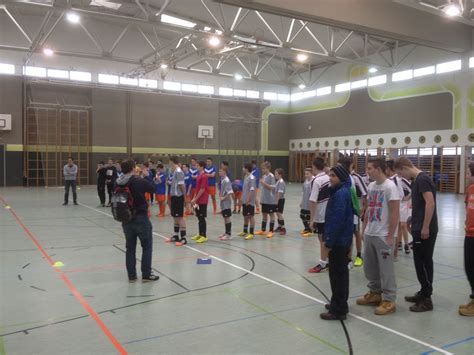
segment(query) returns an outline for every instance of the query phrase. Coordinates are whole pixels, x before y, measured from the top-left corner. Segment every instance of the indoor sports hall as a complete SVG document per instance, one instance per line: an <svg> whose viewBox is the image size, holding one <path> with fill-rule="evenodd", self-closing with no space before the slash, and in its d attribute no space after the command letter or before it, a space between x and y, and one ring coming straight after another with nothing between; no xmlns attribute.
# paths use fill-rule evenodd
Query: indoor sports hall
<svg viewBox="0 0 474 355"><path fill-rule="evenodd" d="M233 0L0 0L0 354L474 354L474 0L333 0L329 1Z"/></svg>

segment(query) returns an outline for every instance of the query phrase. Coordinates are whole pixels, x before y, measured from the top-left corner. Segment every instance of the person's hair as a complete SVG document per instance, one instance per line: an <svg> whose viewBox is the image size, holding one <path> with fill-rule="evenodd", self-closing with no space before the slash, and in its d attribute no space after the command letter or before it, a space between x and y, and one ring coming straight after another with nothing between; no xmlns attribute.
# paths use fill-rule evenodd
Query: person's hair
<svg viewBox="0 0 474 355"><path fill-rule="evenodd" d="M316 157L313 161L312 165L318 169L318 170L322 171L326 165L324 159L321 157Z"/></svg>
<svg viewBox="0 0 474 355"><path fill-rule="evenodd" d="M468 166L468 167L470 171L471 176L474 177L474 162L470 162Z"/></svg>
<svg viewBox="0 0 474 355"><path fill-rule="evenodd" d="M135 167L135 162L132 160L126 160L122 162L121 165L122 172L125 174L130 173Z"/></svg>
<svg viewBox="0 0 474 355"><path fill-rule="evenodd" d="M104 165L105 165L104 161L100 161L99 164Z"/></svg>
<svg viewBox="0 0 474 355"><path fill-rule="evenodd" d="M206 160L214 161L213 160L211 157L207 157Z"/></svg>
<svg viewBox="0 0 474 355"><path fill-rule="evenodd" d="M192 160L197 161L196 157L191 157L191 161L194 161Z"/></svg>
<svg viewBox="0 0 474 355"><path fill-rule="evenodd" d="M179 158L176 156L171 156L169 159L172 163L177 164L179 163Z"/></svg>
<svg viewBox="0 0 474 355"><path fill-rule="evenodd" d="M160 163L160 164L157 165L157 168L162 169L164 169L164 165Z"/></svg>
<svg viewBox="0 0 474 355"><path fill-rule="evenodd" d="M152 160L150 160L149 162L150 164L154 164L156 163Z"/></svg>
<svg viewBox="0 0 474 355"><path fill-rule="evenodd" d="M349 171L350 171L350 167L353 163L353 162L352 158L344 156L340 158L338 162L340 164L344 167Z"/></svg>
<svg viewBox="0 0 474 355"><path fill-rule="evenodd" d="M111 157L109 157L108 160L112 160L110 161L115 162L115 160Z"/></svg>
<svg viewBox="0 0 474 355"><path fill-rule="evenodd" d="M183 167L185 167L189 169L189 164L183 164Z"/></svg>
<svg viewBox="0 0 474 355"><path fill-rule="evenodd" d="M404 157L400 157L396 159L394 163L394 169L401 170L399 169L408 168L413 168L414 166L413 164L408 158Z"/></svg>
<svg viewBox="0 0 474 355"><path fill-rule="evenodd" d="M262 166L269 170L271 169L271 163L268 161L266 161L262 163Z"/></svg>
<svg viewBox="0 0 474 355"><path fill-rule="evenodd" d="M252 163L245 163L244 165L244 169L245 169L249 172L253 171L252 170Z"/></svg>
<svg viewBox="0 0 474 355"><path fill-rule="evenodd" d="M223 171L226 173L227 173L228 169L228 165L224 165L224 166L219 169Z"/></svg>
<svg viewBox="0 0 474 355"><path fill-rule="evenodd" d="M257 161L256 163L256 160L251 160L250 164L256 165Z"/></svg>
<svg viewBox="0 0 474 355"><path fill-rule="evenodd" d="M68 160L70 159L74 161L74 159L71 155L70 157L69 155Z"/></svg>
<svg viewBox="0 0 474 355"><path fill-rule="evenodd" d="M198 164L201 168L205 168L206 167L206 163L203 161L199 161Z"/></svg>
<svg viewBox="0 0 474 355"><path fill-rule="evenodd" d="M312 168L310 167L308 167L304 169L305 172L309 172L312 173Z"/></svg>
<svg viewBox="0 0 474 355"><path fill-rule="evenodd" d="M395 162L394 160L387 160L386 163L386 168L391 169L389 170L395 171L395 166L394 168Z"/></svg>
<svg viewBox="0 0 474 355"><path fill-rule="evenodd" d="M277 168L275 171L283 178L284 178L284 170L281 168Z"/></svg>
<svg viewBox="0 0 474 355"><path fill-rule="evenodd" d="M367 162L370 164L372 164L375 169L380 168L385 175L386 165L386 161L380 158L372 158Z"/></svg>
<svg viewBox="0 0 474 355"><path fill-rule="evenodd" d="M221 164L225 166L226 167L230 166L229 165L229 162L227 161L221 161Z"/></svg>
<svg viewBox="0 0 474 355"><path fill-rule="evenodd" d="M144 167L149 168L149 164L150 166L149 162L145 162L143 165Z"/></svg>

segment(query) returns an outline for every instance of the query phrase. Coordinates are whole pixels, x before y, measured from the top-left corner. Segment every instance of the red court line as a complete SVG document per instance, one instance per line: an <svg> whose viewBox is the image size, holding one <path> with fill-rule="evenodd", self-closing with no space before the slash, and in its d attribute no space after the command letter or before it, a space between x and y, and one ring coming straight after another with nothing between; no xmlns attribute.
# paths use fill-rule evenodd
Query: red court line
<svg viewBox="0 0 474 355"><path fill-rule="evenodd" d="M59 275L60 277L66 284L70 290L94 320L111 342L120 354L128 354L124 348L107 327L98 315L72 283L62 271L58 268L54 266L54 262L50 255L48 254L38 241L34 235L29 229L22 221L11 207L9 210L17 222L19 226L23 229L30 239L33 242L49 263ZM9 206L1 195L0 199L5 206Z"/></svg>

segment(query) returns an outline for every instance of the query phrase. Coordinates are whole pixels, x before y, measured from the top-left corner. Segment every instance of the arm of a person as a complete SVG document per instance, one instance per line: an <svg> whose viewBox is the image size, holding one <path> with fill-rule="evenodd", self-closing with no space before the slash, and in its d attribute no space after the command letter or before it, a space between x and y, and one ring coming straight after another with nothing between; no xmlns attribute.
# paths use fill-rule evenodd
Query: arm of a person
<svg viewBox="0 0 474 355"><path fill-rule="evenodd" d="M427 191L422 194L425 201L425 212L423 225L421 234L421 238L424 239L428 239L429 237L429 228L431 221L432 220L435 208L435 203L433 194L431 191Z"/></svg>
<svg viewBox="0 0 474 355"><path fill-rule="evenodd" d="M332 248L337 240L342 237L343 232L345 227L341 220L342 216L347 212L348 208L348 204L350 203L350 207L352 210L352 201L344 197L343 193L337 192L333 197L334 201L333 201L331 210L326 214L325 233L325 245L328 249Z"/></svg>
<svg viewBox="0 0 474 355"><path fill-rule="evenodd" d="M387 244L392 247L393 242L393 238L395 235L400 218L400 200L390 200L389 202L388 200L389 218L389 230L387 238Z"/></svg>

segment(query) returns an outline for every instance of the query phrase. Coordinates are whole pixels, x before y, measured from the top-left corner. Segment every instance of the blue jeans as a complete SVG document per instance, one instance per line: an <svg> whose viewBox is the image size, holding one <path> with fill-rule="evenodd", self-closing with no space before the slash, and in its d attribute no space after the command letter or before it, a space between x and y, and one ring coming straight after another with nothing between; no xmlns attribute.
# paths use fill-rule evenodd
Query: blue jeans
<svg viewBox="0 0 474 355"><path fill-rule="evenodd" d="M136 252L137 238L139 239L142 247L142 253L141 266L142 278L148 278L152 273L152 252L153 246L152 225L147 215L148 214L139 214L130 222L122 225L126 240L126 265L129 279L134 279L137 277L136 266Z"/></svg>
<svg viewBox="0 0 474 355"><path fill-rule="evenodd" d="M67 203L68 203L69 197L69 190L71 187L73 194L73 201L76 202L77 202L77 195L76 188L77 184L76 180L65 180L65 191L64 202Z"/></svg>

